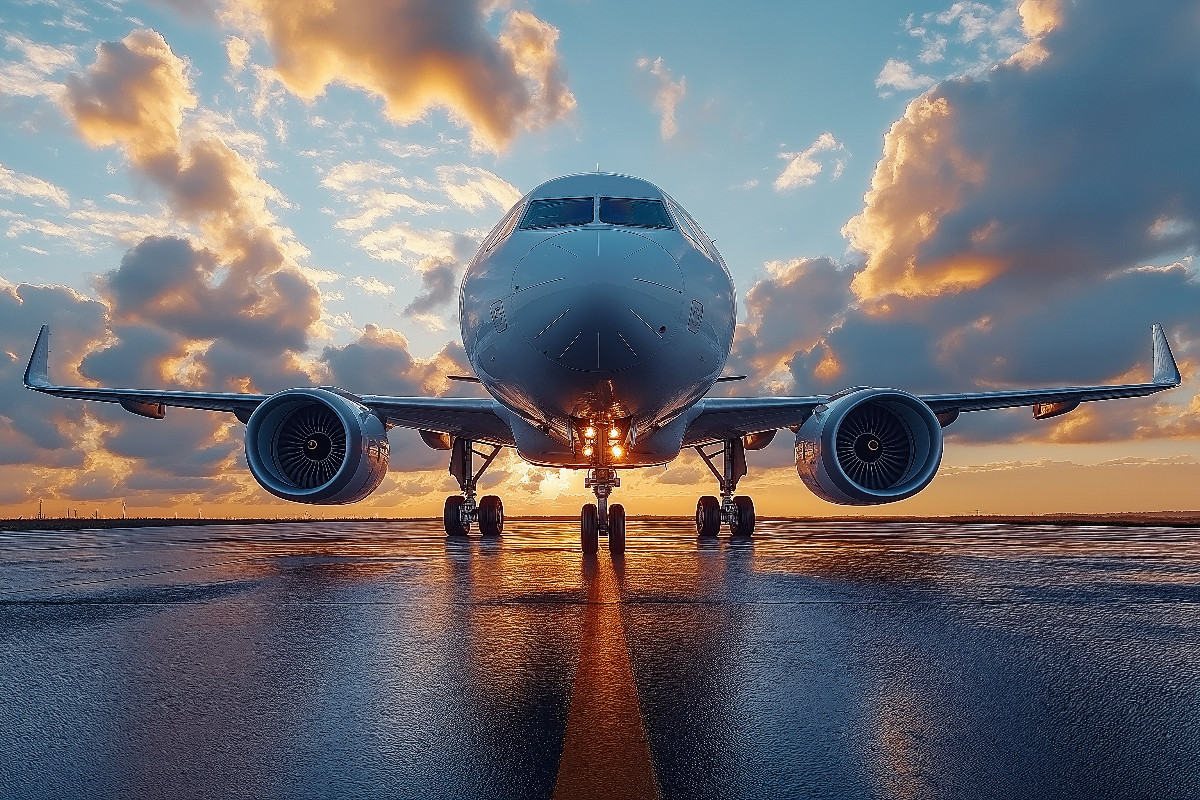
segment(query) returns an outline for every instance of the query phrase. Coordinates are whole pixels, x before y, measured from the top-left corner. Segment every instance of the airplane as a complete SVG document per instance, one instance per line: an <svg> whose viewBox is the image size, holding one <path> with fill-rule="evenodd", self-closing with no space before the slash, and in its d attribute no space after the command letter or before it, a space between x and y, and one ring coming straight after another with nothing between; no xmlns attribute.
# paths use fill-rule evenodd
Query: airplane
<svg viewBox="0 0 1200 800"><path fill-rule="evenodd" d="M764 448L785 427L795 434L795 459L800 480L817 496L836 505L875 505L910 498L931 483L942 460L943 430L962 413L1030 405L1037 420L1072 412L1082 402L1144 396L1181 385L1181 377L1161 325L1152 325L1152 379L1140 384L917 395L898 389L857 386L826 396L708 397L715 384L746 377L722 375L736 326L736 295L730 272L713 242L681 205L648 180L599 171L547 180L521 199L491 231L466 269L459 293L460 335L474 375L446 377L481 384L489 398L360 396L335 386L291 388L271 395L60 386L48 376L48 326L42 326L23 380L27 388L60 397L117 403L134 414L162 420L167 406L230 412L245 424L245 451L250 472L265 490L285 500L314 504L341 504L361 501L379 487L388 469L388 431L395 426L417 430L426 446L449 453L449 470L461 492L446 499L443 518L447 537L464 537L475 523L486 538L503 534L503 500L494 494L477 498L480 478L505 446L534 465L582 470L597 502L584 505L579 519L582 551L594 555L604 534L613 555L626 550L626 517L623 505L607 503L622 470L668 464L686 448L694 448L716 478L719 496L700 496L696 510L697 536L715 538L724 524L733 537L751 537L755 523L753 500L735 492L747 469L746 452Z"/></svg>

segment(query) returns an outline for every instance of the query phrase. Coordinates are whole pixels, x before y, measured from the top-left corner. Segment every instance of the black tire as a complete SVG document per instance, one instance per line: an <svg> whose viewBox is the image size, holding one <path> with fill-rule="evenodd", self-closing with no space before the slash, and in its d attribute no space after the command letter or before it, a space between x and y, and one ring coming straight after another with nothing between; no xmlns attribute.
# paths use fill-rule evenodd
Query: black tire
<svg viewBox="0 0 1200 800"><path fill-rule="evenodd" d="M698 501L696 515L697 535L701 538L710 538L718 536L721 522L720 504L717 498L713 496L701 496Z"/></svg>
<svg viewBox="0 0 1200 800"><path fill-rule="evenodd" d="M498 537L502 535L504 522L502 501L498 496L490 495L482 498L478 507L480 533L485 537Z"/></svg>
<svg viewBox="0 0 1200 800"><path fill-rule="evenodd" d="M465 498L459 495L447 496L444 509L444 524L447 537L453 538L464 537L468 535L469 526L462 523L460 513L460 508L465 502Z"/></svg>
<svg viewBox="0 0 1200 800"><path fill-rule="evenodd" d="M755 523L755 515L753 501L749 496L734 496L733 501L737 509L737 524L731 526L731 534L735 537L748 538L752 536Z"/></svg>
<svg viewBox="0 0 1200 800"><path fill-rule="evenodd" d="M624 507L620 504L615 504L610 507L608 515L609 529L609 536L608 541L610 553L615 555L624 553L626 541L626 516Z"/></svg>
<svg viewBox="0 0 1200 800"><path fill-rule="evenodd" d="M581 516L581 542L583 554L596 554L598 550L598 512L596 504L587 504L582 507Z"/></svg>

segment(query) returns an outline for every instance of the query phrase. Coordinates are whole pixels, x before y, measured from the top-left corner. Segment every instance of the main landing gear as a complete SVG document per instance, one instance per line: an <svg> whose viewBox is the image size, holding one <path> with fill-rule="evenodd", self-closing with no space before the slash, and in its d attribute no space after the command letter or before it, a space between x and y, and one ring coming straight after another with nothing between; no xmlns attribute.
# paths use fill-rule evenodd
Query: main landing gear
<svg viewBox="0 0 1200 800"><path fill-rule="evenodd" d="M448 537L466 537L473 522L477 522L483 537L499 537L503 530L503 505L501 499L494 495L484 496L476 503L476 490L479 479L502 449L499 445L490 445L490 452L475 450L473 441L457 437L452 444L449 472L458 481L462 494L447 497L444 509L444 526ZM473 468L473 458L476 454L484 460L476 472Z"/></svg>
<svg viewBox="0 0 1200 800"><path fill-rule="evenodd" d="M732 536L743 538L752 536L755 520L753 501L749 496L733 496L739 479L747 474L747 469L744 441L740 438L723 440L721 450L708 453L700 445L695 448L710 470L718 480L721 497L720 502L715 496L703 496L698 501L696 515L697 534L701 538L715 538L723 522L727 525ZM722 470L718 471L712 460L719 455L723 458Z"/></svg>
<svg viewBox="0 0 1200 800"><path fill-rule="evenodd" d="M582 549L585 554L596 554L599 548L599 535L607 534L610 554L623 554L625 550L626 517L624 507L620 504L608 505L608 498L613 488L620 487L620 480L613 468L598 467L588 471L585 481L585 487L593 490L597 499L596 503L583 506L581 514L581 539Z"/></svg>

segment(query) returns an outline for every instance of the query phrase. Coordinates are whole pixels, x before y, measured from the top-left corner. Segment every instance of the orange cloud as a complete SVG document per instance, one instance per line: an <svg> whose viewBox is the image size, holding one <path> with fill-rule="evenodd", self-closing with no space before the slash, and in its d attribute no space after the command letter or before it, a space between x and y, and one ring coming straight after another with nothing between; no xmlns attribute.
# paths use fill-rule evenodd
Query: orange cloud
<svg viewBox="0 0 1200 800"><path fill-rule="evenodd" d="M160 33L150 30L139 30L131 33L121 41L101 43L97 48L97 59L85 76L74 75L67 78L64 106L85 140L93 146L121 145L127 148L132 159L141 162L178 150L184 111L196 107L196 97L191 91L184 61L174 54Z"/></svg>
<svg viewBox="0 0 1200 800"><path fill-rule="evenodd" d="M934 295L980 287L992 277L994 271L978 259L947 258L933 264L921 259L921 246L936 236L941 218L962 205L968 192L985 182L986 165L968 155L958 140L958 117L947 98L924 96L913 101L886 135L884 155L877 165L863 211L847 222L843 229L852 246L866 254L866 264L850 284L860 301L874 301L893 295L908 297Z"/></svg>
<svg viewBox="0 0 1200 800"><path fill-rule="evenodd" d="M521 129L538 129L567 115L575 106L556 49L558 30L527 11L509 11L497 38L485 28L489 5L478 0L384 0L380 2L350 2L296 3L279 0L227 0L224 18L242 31L264 38L275 56L274 74L290 91L310 101L321 95L331 83L362 89L385 99L387 116L402 125L422 119L431 109L442 108L461 124L471 128L476 145L495 150L504 148Z"/></svg>
<svg viewBox="0 0 1200 800"><path fill-rule="evenodd" d="M653 103L655 109L661 114L660 129L661 138L665 141L672 139L678 132L678 124L676 118L676 109L686 96L686 78L681 76L677 82L673 80L673 75L661 56L652 62L647 58L642 58L637 61L637 65L640 69L647 70L656 80L656 84Z"/></svg>
<svg viewBox="0 0 1200 800"><path fill-rule="evenodd" d="M1023 0L1018 8L1022 23L1022 28L1026 35L1032 38L1038 37L1046 34L1061 24L1060 0Z"/></svg>
<svg viewBox="0 0 1200 800"><path fill-rule="evenodd" d="M303 352L322 315L320 297L311 274L297 263L306 253L289 230L279 225L267 204L282 199L277 190L260 177L254 164L223 141L228 136L213 127L212 117L188 122L185 112L197 106L185 65L158 32L138 29L120 41L100 44L95 62L82 74L68 77L64 109L89 145L122 147L133 167L166 191L175 218L195 226L198 239L147 237L127 254L120 268L108 274L101 285L117 324L154 324L174 337L173 347L157 348L159 373L175 373L172 363L199 361L190 374L213 378L195 354L205 349L196 343L221 339L234 348L249 348L278 361L286 351ZM241 378L249 371L244 368L235 375L220 375L219 379Z"/></svg>

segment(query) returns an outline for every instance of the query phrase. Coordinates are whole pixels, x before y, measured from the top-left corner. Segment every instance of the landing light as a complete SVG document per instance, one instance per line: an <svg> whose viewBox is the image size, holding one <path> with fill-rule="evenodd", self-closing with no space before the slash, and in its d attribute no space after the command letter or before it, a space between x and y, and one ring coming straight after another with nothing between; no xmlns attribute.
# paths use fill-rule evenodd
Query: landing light
<svg viewBox="0 0 1200 800"><path fill-rule="evenodd" d="M610 428L608 435L609 439L618 439L620 435L620 431L616 426Z"/></svg>
<svg viewBox="0 0 1200 800"><path fill-rule="evenodd" d="M614 458L620 459L623 455L623 448L619 445L614 444L611 448L611 452Z"/></svg>
<svg viewBox="0 0 1200 800"><path fill-rule="evenodd" d="M585 438L590 439L594 439L597 434L596 429L592 426L588 426L584 432Z"/></svg>
<svg viewBox="0 0 1200 800"><path fill-rule="evenodd" d="M589 445L584 447L584 453L585 457L591 457L594 451L592 446Z"/></svg>

